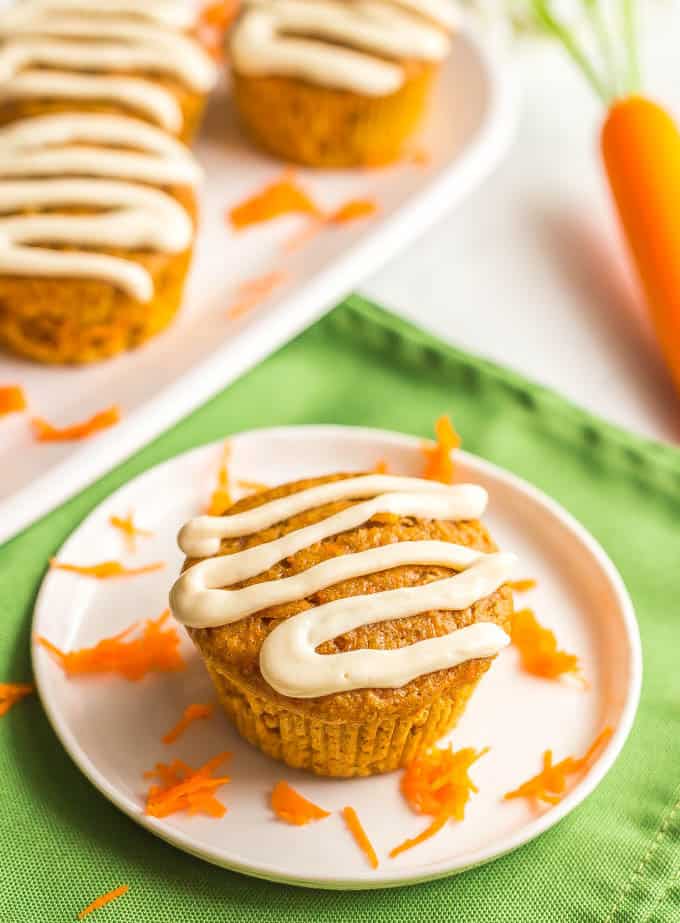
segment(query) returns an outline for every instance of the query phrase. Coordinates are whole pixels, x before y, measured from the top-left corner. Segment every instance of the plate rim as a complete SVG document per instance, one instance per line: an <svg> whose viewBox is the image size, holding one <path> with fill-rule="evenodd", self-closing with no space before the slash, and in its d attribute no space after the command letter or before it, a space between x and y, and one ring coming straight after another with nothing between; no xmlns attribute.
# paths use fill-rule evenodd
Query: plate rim
<svg viewBox="0 0 680 923"><path fill-rule="evenodd" d="M59 741L76 767L105 798L140 826L176 848L218 867L275 883L327 890L373 890L418 884L455 875L501 857L533 840L558 823L591 794L616 762L632 729L640 700L643 666L641 640L633 603L621 575L602 546L580 522L560 504L538 488L512 472L465 450L457 449L456 454L472 468L503 482L514 491L527 495L572 532L600 566L618 600L621 626L624 631L630 666L628 686L619 721L605 749L584 778L557 804L504 839L500 848L486 846L466 855L463 863L448 858L428 864L428 871L397 869L393 872L370 870L344 878L328 874L309 879L281 875L266 863L256 866L233 860L226 861L197 847L185 832L166 829L160 821L134 809L92 762L89 756L78 744L68 725L43 689L44 669L49 660L35 643L31 643L31 662L36 689L47 718ZM379 439L411 448L424 440L416 436L380 428L335 424L299 424L290 426L256 427L202 443L148 468L107 495L82 519L59 548L57 555L67 550L79 531L98 511L103 504L113 500L132 485L190 456L223 445L225 439L321 436L325 435L359 441ZM42 580L35 602L31 622L31 639L35 638L37 625L54 573L48 570Z"/></svg>

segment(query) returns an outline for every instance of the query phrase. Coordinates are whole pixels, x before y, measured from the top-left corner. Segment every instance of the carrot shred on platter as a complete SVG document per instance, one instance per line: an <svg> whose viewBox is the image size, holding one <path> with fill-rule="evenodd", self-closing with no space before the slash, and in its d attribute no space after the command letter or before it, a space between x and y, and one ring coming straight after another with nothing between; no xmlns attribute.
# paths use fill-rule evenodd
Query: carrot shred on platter
<svg viewBox="0 0 680 923"><path fill-rule="evenodd" d="M77 914L77 920L82 920L94 911L95 911L128 892L129 886L125 884L119 886L104 894L98 897Z"/></svg>
<svg viewBox="0 0 680 923"><path fill-rule="evenodd" d="M295 181L295 173L287 169L279 179L267 185L254 195L229 210L228 215L229 221L235 229L240 230L255 224L266 222L280 216L293 213L320 216L321 212L311 198Z"/></svg>
<svg viewBox="0 0 680 923"><path fill-rule="evenodd" d="M27 406L27 401L23 389L17 385L10 385L8 386L0 386L0 417L9 414L25 410Z"/></svg>
<svg viewBox="0 0 680 923"><path fill-rule="evenodd" d="M221 515L232 503L229 480L229 462L231 454L231 446L228 440L223 445L221 460L217 471L216 486L211 495L210 501L205 511L206 515L217 516Z"/></svg>
<svg viewBox="0 0 680 923"><path fill-rule="evenodd" d="M27 683L0 683L0 717L5 715L18 702L35 691L34 685Z"/></svg>
<svg viewBox="0 0 680 923"><path fill-rule="evenodd" d="M426 443L423 447L423 452L426 460L424 472L422 476L427 479L440 481L447 484L453 483L454 477L454 463L451 455L452 451L459 447L461 443L460 437L454 428L450 419L446 414L437 419L435 425L436 445Z"/></svg>
<svg viewBox="0 0 680 923"><path fill-rule="evenodd" d="M377 212L378 206L374 200L366 199L350 199L334 211L327 214L326 221L332 224L343 224L372 216Z"/></svg>
<svg viewBox="0 0 680 923"><path fill-rule="evenodd" d="M237 482L238 487L242 489L257 493L270 489L269 485L256 481L240 479Z"/></svg>
<svg viewBox="0 0 680 923"><path fill-rule="evenodd" d="M389 854L390 858L394 858L406 851L418 845L432 837L444 827L450 819L449 815L442 814L431 822L421 833L414 837L407 839L391 850Z"/></svg>
<svg viewBox="0 0 680 923"><path fill-rule="evenodd" d="M160 784L152 784L147 794L145 813L154 817L161 818L180 811L187 811L190 815L201 813L217 818L222 817L227 811L226 806L215 797L216 790L231 780L226 776L213 778L212 774L231 754L223 751L196 770L180 760L175 760L169 764L158 763L153 770L145 773L145 778L158 778Z"/></svg>
<svg viewBox="0 0 680 923"><path fill-rule="evenodd" d="M350 806L345 806L342 811L343 818L356 843L365 855L370 865L374 870L379 866L377 855L361 823L355 810Z"/></svg>
<svg viewBox="0 0 680 923"><path fill-rule="evenodd" d="M322 819L329 816L329 813L302 796L285 781L279 781L272 792L271 799L272 809L279 819L293 825L301 826L313 821Z"/></svg>
<svg viewBox="0 0 680 923"><path fill-rule="evenodd" d="M540 625L531 609L522 609L513 613L511 624L511 640L519 650L521 667L530 674L548 679L556 679L565 674L581 675L577 656L558 649L557 639L552 631Z"/></svg>
<svg viewBox="0 0 680 923"><path fill-rule="evenodd" d="M538 582L534 579L528 578L512 581L508 581L507 585L515 592L525 592L535 588Z"/></svg>
<svg viewBox="0 0 680 923"><path fill-rule="evenodd" d="M130 568L126 567L119 561L106 561L91 565L78 565L60 561L53 558L49 561L51 569L57 569L96 579L106 579L137 576L165 568L165 562L155 562L140 567Z"/></svg>
<svg viewBox="0 0 680 923"><path fill-rule="evenodd" d="M112 637L103 639L93 646L68 652L62 651L41 635L36 640L49 651L68 677L76 675L113 673L135 682L151 672L173 672L183 669L185 665L179 650L180 638L175 626L164 626L170 614L167 610L157 618L145 620L141 625L137 622ZM129 633L141 629L135 638L127 640Z"/></svg>
<svg viewBox="0 0 680 923"><path fill-rule="evenodd" d="M163 744L172 744L178 739L191 724L198 720L211 717L214 710L214 706L210 704L193 703L187 706L184 710L182 716L179 720L162 738Z"/></svg>
<svg viewBox="0 0 680 923"><path fill-rule="evenodd" d="M388 462L384 459L379 459L376 463L373 469L373 472L379 474L388 474Z"/></svg>
<svg viewBox="0 0 680 923"><path fill-rule="evenodd" d="M227 313L228 318L235 319L248 313L268 297L274 290L288 280L288 273L278 270L274 270L263 275L245 281L238 286L235 297L230 306Z"/></svg>
<svg viewBox="0 0 680 923"><path fill-rule="evenodd" d="M555 765L552 761L553 757L552 750L546 750L543 755L543 765L541 771L515 789L505 794L503 799L528 798L554 805L558 803L566 793L568 784L567 777L576 774L582 774L588 771L596 760L613 734L613 727L607 726L597 736L584 755L579 758L568 756Z"/></svg>
<svg viewBox="0 0 680 923"><path fill-rule="evenodd" d="M115 405L93 415L85 421L60 428L54 426L46 420L36 417L31 420L36 440L40 442L49 442L68 441L84 439L119 422L121 418L121 410Z"/></svg>
<svg viewBox="0 0 680 923"><path fill-rule="evenodd" d="M131 510L126 517L122 517L115 515L109 516L109 521L110 525L119 530L123 535L128 549L133 552L136 550L136 539L139 537L150 537L154 534L151 531L140 528L135 525L133 512Z"/></svg>

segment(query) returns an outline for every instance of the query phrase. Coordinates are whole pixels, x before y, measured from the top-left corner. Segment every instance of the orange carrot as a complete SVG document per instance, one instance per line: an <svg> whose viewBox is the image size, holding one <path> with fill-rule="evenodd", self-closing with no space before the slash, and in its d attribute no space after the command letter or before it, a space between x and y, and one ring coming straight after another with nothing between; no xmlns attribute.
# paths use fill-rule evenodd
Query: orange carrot
<svg viewBox="0 0 680 923"><path fill-rule="evenodd" d="M537 581L530 578L513 581L508 581L507 584L514 592L525 592L535 588L537 585Z"/></svg>
<svg viewBox="0 0 680 923"><path fill-rule="evenodd" d="M278 270L274 270L263 275L246 280L238 286L235 297L228 310L227 315L231 320L242 316L252 310L270 295L274 289L283 284L288 278L288 273Z"/></svg>
<svg viewBox="0 0 680 923"><path fill-rule="evenodd" d="M401 791L410 806L416 813L427 814L438 817L444 814L456 820L463 820L466 806L471 793L479 791L469 775L470 766L488 752L488 747L479 751L468 747L454 752L450 744L447 748L434 747L418 756L407 765L401 781Z"/></svg>
<svg viewBox="0 0 680 923"><path fill-rule="evenodd" d="M379 866L377 855L361 823L355 810L350 806L345 806L341 812L346 824L357 844L364 853L370 865L374 870Z"/></svg>
<svg viewBox="0 0 680 923"><path fill-rule="evenodd" d="M290 824L300 826L330 816L329 813L305 798L284 781L279 781L272 792L271 799L272 808L278 818Z"/></svg>
<svg viewBox="0 0 680 923"><path fill-rule="evenodd" d="M153 770L145 773L146 778L158 777L160 784L152 784L147 794L145 813L154 817L161 818L180 811L186 811L190 814L203 813L216 818L223 817L228 808L215 797L215 791L231 779L226 776L214 778L212 774L231 754L224 751L195 770L180 760L175 760L169 764L158 763Z"/></svg>
<svg viewBox="0 0 680 923"><path fill-rule="evenodd" d="M266 222L282 215L295 213L319 216L321 212L308 194L296 183L294 172L287 169L279 179L267 185L260 191L228 211L228 219L237 231L259 223Z"/></svg>
<svg viewBox="0 0 680 923"><path fill-rule="evenodd" d="M115 405L103 411L98 412L85 421L61 428L54 427L51 423L41 418L33 418L32 423L36 440L40 442L70 441L84 439L119 422L121 418L121 410Z"/></svg>
<svg viewBox="0 0 680 923"><path fill-rule="evenodd" d="M14 385L8 386L0 386L0 417L9 414L22 411L27 408L27 403L24 391L20 386Z"/></svg>
<svg viewBox="0 0 680 923"><path fill-rule="evenodd" d="M375 201L368 199L353 199L346 202L334 211L330 212L325 219L332 224L343 224L369 217L375 214L378 208Z"/></svg>
<svg viewBox="0 0 680 923"><path fill-rule="evenodd" d="M441 814L424 829L421 833L414 837L407 839L392 849L389 854L390 858L394 858L406 851L420 844L433 836L438 832L446 825L450 818L447 814Z"/></svg>
<svg viewBox="0 0 680 923"><path fill-rule="evenodd" d="M115 528L119 529L123 535L128 549L133 552L136 550L136 541L137 537L149 537L153 535L151 531L139 528L134 523L133 513L130 511L126 517L120 517L116 515L109 516L109 523Z"/></svg>
<svg viewBox="0 0 680 923"><path fill-rule="evenodd" d="M199 14L197 26L197 32L199 39L209 53L216 61L221 62L225 53L225 34L238 13L239 5L238 0L218 0L202 7Z"/></svg>
<svg viewBox="0 0 680 923"><path fill-rule="evenodd" d="M236 481L239 488L256 493L262 492L269 489L269 485L256 481L240 479Z"/></svg>
<svg viewBox="0 0 680 923"><path fill-rule="evenodd" d="M179 720L162 738L163 744L171 744L175 742L193 722L202 719L208 718L213 714L214 706L210 704L205 704L195 703L187 706L184 710L182 716Z"/></svg>
<svg viewBox="0 0 680 923"><path fill-rule="evenodd" d="M26 683L0 683L0 716L3 716L18 702L35 691L34 685Z"/></svg>
<svg viewBox="0 0 680 923"><path fill-rule="evenodd" d="M128 892L129 886L125 884L115 888L108 892L98 897L89 904L81 911L76 916L79 921L83 919L93 912L108 904L112 901Z"/></svg>
<svg viewBox="0 0 680 923"><path fill-rule="evenodd" d="M565 674L579 675L580 670L577 656L558 649L556 637L552 631L540 625L531 609L523 609L513 612L511 627L511 641L519 649L521 666L528 673L548 679L556 679Z"/></svg>
<svg viewBox="0 0 680 923"><path fill-rule="evenodd" d="M118 561L106 561L91 565L77 565L63 562L53 558L49 562L51 568L74 573L83 576L99 579L105 579L136 576L156 571L165 568L165 562L156 562L136 568L128 568Z"/></svg>
<svg viewBox="0 0 680 923"><path fill-rule="evenodd" d="M223 443L222 456L217 473L217 481L216 486L211 495L210 501L205 511L206 515L216 516L220 516L232 503L229 485L229 470L228 465L231 453L231 447L228 440Z"/></svg>
<svg viewBox="0 0 680 923"><path fill-rule="evenodd" d="M435 424L436 443L434 446L427 442L423 447L423 452L426 460L424 472L422 476L427 479L437 480L447 484L453 483L454 475L454 465L451 454L461 443L460 437L453 427L450 418L445 415L438 418Z"/></svg>
<svg viewBox="0 0 680 923"><path fill-rule="evenodd" d="M167 610L156 619L148 619L142 625L135 623L116 635L103 639L92 647L64 652L43 637L37 636L37 642L48 650L69 678L76 675L114 673L133 681L141 679L149 672L172 672L184 669L185 665L179 650L180 639L177 629L173 626L164 627L170 614ZM141 633L131 640L125 640L129 634L141 628Z"/></svg>
<svg viewBox="0 0 680 923"><path fill-rule="evenodd" d="M540 772L515 789L505 794L504 799L528 798L554 805L559 802L567 791L567 777L576 774L582 774L588 771L599 756L614 732L611 727L605 727L597 736L584 755L580 759L569 756L554 765L552 761L552 750L546 750L543 755L543 766Z"/></svg>
<svg viewBox="0 0 680 923"><path fill-rule="evenodd" d="M379 459L376 463L373 472L379 474L388 474L388 462L384 459Z"/></svg>

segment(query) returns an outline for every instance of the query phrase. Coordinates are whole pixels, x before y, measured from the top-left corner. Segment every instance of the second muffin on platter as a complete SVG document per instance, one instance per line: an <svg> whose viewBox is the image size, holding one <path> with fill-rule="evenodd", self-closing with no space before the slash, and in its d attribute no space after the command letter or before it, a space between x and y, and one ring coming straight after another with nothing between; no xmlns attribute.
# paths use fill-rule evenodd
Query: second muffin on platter
<svg viewBox="0 0 680 923"><path fill-rule="evenodd" d="M188 556L184 571L171 592L172 613L184 623L203 658L228 716L243 737L276 760L326 776L350 777L386 772L404 765L455 726L478 682L509 639L505 631L512 613L512 593L506 585L514 556L499 552L479 519L486 505L486 491L474 485L447 486L415 478L341 474L282 485L236 502L223 517L198 517L180 532L180 545Z"/></svg>

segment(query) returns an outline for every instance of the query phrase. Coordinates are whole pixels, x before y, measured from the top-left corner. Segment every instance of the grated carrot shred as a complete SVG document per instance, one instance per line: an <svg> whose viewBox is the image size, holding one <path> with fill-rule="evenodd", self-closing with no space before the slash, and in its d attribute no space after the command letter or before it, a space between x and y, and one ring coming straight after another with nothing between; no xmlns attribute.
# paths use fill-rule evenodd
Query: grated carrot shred
<svg viewBox="0 0 680 923"><path fill-rule="evenodd" d="M239 0L219 0L204 5L200 11L197 24L197 33L199 39L207 51L216 61L221 62L225 55L225 36L229 27L234 20L239 10Z"/></svg>
<svg viewBox="0 0 680 923"><path fill-rule="evenodd" d="M279 781L272 792L271 799L272 809L279 819L293 825L301 826L313 821L322 819L329 816L329 813L302 796L285 781Z"/></svg>
<svg viewBox="0 0 680 923"><path fill-rule="evenodd" d="M231 224L237 231L255 224L266 222L282 215L295 213L320 216L321 212L307 193L296 183L294 171L286 170L279 179L267 185L254 195L229 210L228 217Z"/></svg>
<svg viewBox="0 0 680 923"><path fill-rule="evenodd" d="M350 806L345 806L342 811L342 815L348 828L360 849L363 851L370 865L374 870L379 866L377 855L361 823L355 810Z"/></svg>
<svg viewBox="0 0 680 923"><path fill-rule="evenodd" d="M0 683L0 717L5 715L15 704L34 692L35 688L33 684L25 683Z"/></svg>
<svg viewBox="0 0 680 923"><path fill-rule="evenodd" d="M556 679L565 674L581 674L577 655L558 650L557 639L552 631L540 625L531 609L522 609L513 613L511 625L511 640L519 650L521 667L530 674L548 679Z"/></svg>
<svg viewBox="0 0 680 923"><path fill-rule="evenodd" d="M504 799L526 798L554 805L560 801L567 791L567 777L576 774L583 774L589 770L600 754L613 733L613 727L607 726L597 736L584 755L579 758L569 756L554 765L552 750L546 750L543 755L543 765L541 771L515 789L505 794Z"/></svg>
<svg viewBox="0 0 680 923"><path fill-rule="evenodd" d="M226 751L214 757L199 768L195 770L179 759L169 764L158 763L153 770L145 773L145 778L158 778L160 784L151 785L147 794L145 813L150 816L161 818L180 811L186 811L191 815L202 813L217 818L222 817L227 811L226 806L215 797L215 791L231 779L226 776L213 778L212 773L232 755Z"/></svg>
<svg viewBox="0 0 680 923"><path fill-rule="evenodd" d="M129 550L133 552L136 550L136 539L139 537L150 537L154 534L150 531L135 526L133 513L131 510L126 517L122 517L115 515L109 516L109 522L111 526L120 530L123 535L126 544Z"/></svg>
<svg viewBox="0 0 680 923"><path fill-rule="evenodd" d="M104 894L98 897L77 914L77 919L80 921L95 911L128 892L129 886L125 884L119 886Z"/></svg>
<svg viewBox="0 0 680 923"><path fill-rule="evenodd" d="M376 463L374 467L373 472L379 474L388 474L388 462L384 459L379 459Z"/></svg>
<svg viewBox="0 0 680 923"><path fill-rule="evenodd" d="M528 578L514 581L509 581L507 584L514 592L525 592L535 588L538 582L534 579Z"/></svg>
<svg viewBox="0 0 680 923"><path fill-rule="evenodd" d="M288 280L288 275L285 271L274 270L261 276L246 280L237 287L235 297L230 306L227 313L228 318L233 319L239 318L249 312L263 301L279 286Z"/></svg>
<svg viewBox="0 0 680 923"><path fill-rule="evenodd" d="M17 385L10 385L8 386L0 386L0 416L2 416L25 410L27 406L27 401L23 389Z"/></svg>
<svg viewBox="0 0 680 923"><path fill-rule="evenodd" d="M232 503L229 481L229 470L228 466L231 454L231 447L228 439L224 444L222 450L222 455L217 474L217 481L216 486L211 495L210 501L205 511L206 515L216 516L220 516Z"/></svg>
<svg viewBox="0 0 680 923"><path fill-rule="evenodd" d="M54 558L50 560L50 568L57 569L96 579L106 579L137 576L165 568L165 562L156 562L136 568L128 568L118 561L106 561L91 565L77 565L60 561Z"/></svg>
<svg viewBox="0 0 680 923"><path fill-rule="evenodd" d="M95 414L85 421L61 428L57 428L47 421L37 417L32 419L35 438L40 442L47 442L70 441L84 439L119 422L121 418L121 410L114 405Z"/></svg>
<svg viewBox="0 0 680 923"><path fill-rule="evenodd" d="M239 488L256 493L262 492L270 489L270 485L261 482L249 480L243 480L241 479L236 482Z"/></svg>
<svg viewBox="0 0 680 923"><path fill-rule="evenodd" d="M156 619L147 619L141 625L137 622L112 637L103 639L93 646L68 652L62 651L45 638L39 636L36 641L47 649L69 678L76 675L113 673L135 682L151 672L171 672L182 670L185 665L179 650L180 638L177 630L174 626L163 627L170 614L167 610ZM129 634L138 629L142 631L132 640L125 640Z"/></svg>
<svg viewBox="0 0 680 923"><path fill-rule="evenodd" d="M469 768L489 751L489 747L478 751L469 747L454 751L450 745L446 748L434 747L418 756L407 765L401 781L402 793L412 809L417 813L438 817L445 814L449 817L459 821L463 820L466 806L471 793L479 791L469 775Z"/></svg>
<svg viewBox="0 0 680 923"><path fill-rule="evenodd" d="M327 221L333 224L343 224L372 216L377 212L378 208L377 203L372 199L350 199L334 211L329 213L326 217Z"/></svg>
<svg viewBox="0 0 680 923"><path fill-rule="evenodd" d="M182 716L179 720L162 738L163 744L172 744L178 739L191 724L198 720L211 717L214 710L214 706L210 704L206 704L194 703L187 706L184 710Z"/></svg>
<svg viewBox="0 0 680 923"><path fill-rule="evenodd" d="M406 851L420 844L433 836L443 828L451 818L446 814L441 814L424 829L421 833L414 837L407 839L397 846L392 849L389 854L390 858L394 858Z"/></svg>
<svg viewBox="0 0 680 923"><path fill-rule="evenodd" d="M437 419L435 426L436 444L432 445L428 443L424 444L423 451L426 460L424 472L422 476L427 479L440 481L447 484L453 483L454 477L454 464L450 453L461 445L461 438L455 430L449 417L444 415Z"/></svg>

